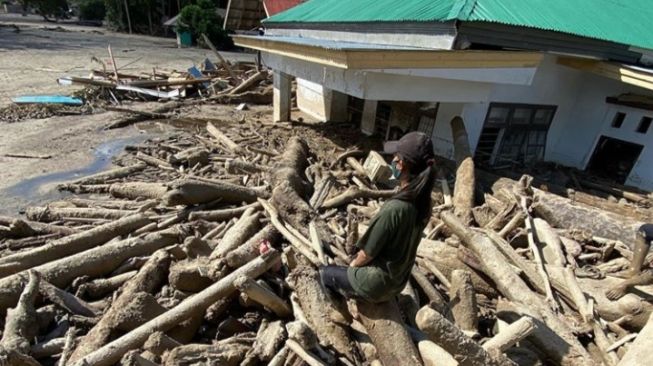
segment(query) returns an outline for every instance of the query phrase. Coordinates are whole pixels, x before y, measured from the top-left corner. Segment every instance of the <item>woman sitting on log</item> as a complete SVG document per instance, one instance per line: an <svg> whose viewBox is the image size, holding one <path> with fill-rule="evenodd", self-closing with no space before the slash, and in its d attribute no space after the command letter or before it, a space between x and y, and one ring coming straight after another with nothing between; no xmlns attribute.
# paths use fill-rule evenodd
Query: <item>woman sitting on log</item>
<svg viewBox="0 0 653 366"><path fill-rule="evenodd" d="M419 132L410 132L399 140L387 142L384 147L385 153L394 154L392 165L393 176L399 180L400 191L385 203L378 214L373 218L367 231L357 243L359 250L349 267L339 266L325 266L320 268L320 277L324 286L348 297L355 297L375 303L383 302L391 299L403 289L409 279L415 260L417 248L424 228L430 218L432 209L431 194L435 179L434 158L432 142L428 136Z"/></svg>

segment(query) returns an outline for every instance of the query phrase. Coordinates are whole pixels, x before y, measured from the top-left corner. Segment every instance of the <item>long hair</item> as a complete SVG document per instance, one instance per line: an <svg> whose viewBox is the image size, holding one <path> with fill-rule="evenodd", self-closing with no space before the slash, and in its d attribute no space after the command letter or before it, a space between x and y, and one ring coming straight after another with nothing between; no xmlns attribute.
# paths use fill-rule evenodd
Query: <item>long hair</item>
<svg viewBox="0 0 653 366"><path fill-rule="evenodd" d="M420 172L412 172L414 165L410 165L409 168L410 179L409 184L394 196L392 198L413 203L417 210L417 223L425 225L427 224L431 216L432 207L431 192L432 192L436 177L436 171L431 162Z"/></svg>

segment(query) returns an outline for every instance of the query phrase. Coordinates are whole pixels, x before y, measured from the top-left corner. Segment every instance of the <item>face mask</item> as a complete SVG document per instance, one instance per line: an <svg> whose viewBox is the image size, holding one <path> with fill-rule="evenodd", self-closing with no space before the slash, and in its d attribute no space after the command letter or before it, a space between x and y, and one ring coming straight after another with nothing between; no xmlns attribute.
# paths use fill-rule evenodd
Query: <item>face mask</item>
<svg viewBox="0 0 653 366"><path fill-rule="evenodd" d="M398 168L397 170L397 161L392 161L391 165L390 166L392 174L392 175L395 179L399 179L401 172Z"/></svg>

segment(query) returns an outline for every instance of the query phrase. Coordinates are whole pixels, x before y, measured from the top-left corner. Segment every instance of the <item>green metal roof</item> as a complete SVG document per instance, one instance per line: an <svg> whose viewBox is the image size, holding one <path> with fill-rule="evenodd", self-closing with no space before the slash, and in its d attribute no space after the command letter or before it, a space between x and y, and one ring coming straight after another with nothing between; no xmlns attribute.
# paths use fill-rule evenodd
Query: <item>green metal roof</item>
<svg viewBox="0 0 653 366"><path fill-rule="evenodd" d="M401 0L311 0L267 19L265 23L287 23L292 22L307 23L362 22L399 22L450 21L454 20L490 22L555 31L645 48L653 49L653 33L649 27L653 14L653 1L649 0Z"/></svg>

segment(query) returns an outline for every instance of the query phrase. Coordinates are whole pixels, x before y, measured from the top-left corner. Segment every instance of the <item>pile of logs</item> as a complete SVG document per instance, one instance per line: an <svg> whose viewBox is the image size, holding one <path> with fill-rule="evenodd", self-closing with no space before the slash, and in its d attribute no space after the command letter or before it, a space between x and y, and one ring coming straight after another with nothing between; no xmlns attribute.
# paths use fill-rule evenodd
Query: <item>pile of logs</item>
<svg viewBox="0 0 653 366"><path fill-rule="evenodd" d="M520 180L499 179L482 198L476 193L486 177L474 168L462 122L454 120L457 172L443 172L434 196L433 215L419 247L410 282L395 301L379 304L344 299L321 286L317 268L328 264L347 265L356 251L355 244L369 221L397 190L370 181L360 161L378 141L362 139L353 125L306 126L302 124L209 123L199 131L179 131L170 136L127 147L112 169L59 186L71 195L46 207L30 207L22 218L0 217L0 305L1 321L0 364L49 365L265 365L622 365L651 364L653 323L647 321L653 308L650 287L639 286L613 302L605 294L623 281L614 276L629 266L635 232L640 222L534 188L528 176Z"/></svg>

